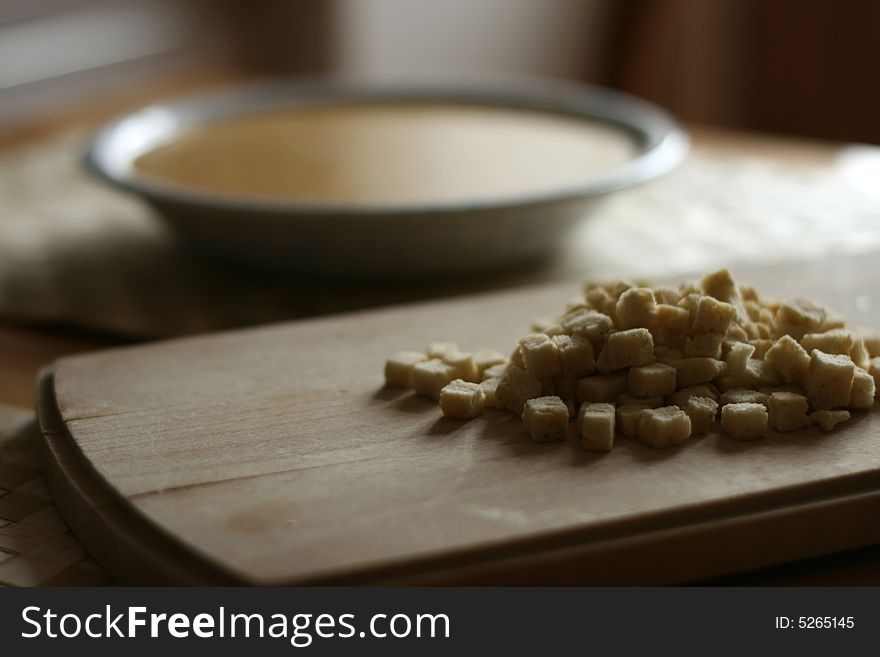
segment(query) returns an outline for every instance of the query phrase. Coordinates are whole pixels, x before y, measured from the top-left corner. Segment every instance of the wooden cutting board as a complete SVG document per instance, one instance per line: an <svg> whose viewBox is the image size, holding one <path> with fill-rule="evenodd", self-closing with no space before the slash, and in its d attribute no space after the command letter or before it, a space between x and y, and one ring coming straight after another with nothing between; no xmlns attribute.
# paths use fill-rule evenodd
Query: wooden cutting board
<svg viewBox="0 0 880 657"><path fill-rule="evenodd" d="M470 583L656 584L688 581L880 542L880 412L859 413L845 428L829 435L811 429L743 444L718 435L692 440L680 448L654 450L622 438L610 454L585 453L575 443L531 444L513 417L494 411L469 422L442 418L436 403L382 386L382 361L393 350L423 348L430 340L453 339L467 349L510 348L533 317L558 311L580 286L568 283L169 341L63 359L42 377L39 414L45 435L49 487L68 523L96 558L121 580L138 583L335 583L404 584ZM733 274L777 295L802 293L832 305L859 324L880 324L876 255L815 265L737 268Z"/></svg>

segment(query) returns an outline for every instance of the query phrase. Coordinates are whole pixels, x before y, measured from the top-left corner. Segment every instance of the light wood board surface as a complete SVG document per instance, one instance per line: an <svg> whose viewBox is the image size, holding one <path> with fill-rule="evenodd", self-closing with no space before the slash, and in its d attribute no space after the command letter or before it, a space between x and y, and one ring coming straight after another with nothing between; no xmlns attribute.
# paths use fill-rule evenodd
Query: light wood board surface
<svg viewBox="0 0 880 657"><path fill-rule="evenodd" d="M880 413L859 413L846 428L829 435L810 430L743 444L714 434L674 449L656 451L624 438L606 455L588 454L572 443L532 445L514 417L494 412L468 422L442 418L436 403L382 387L382 360L394 350L423 348L430 340L451 339L468 349L510 348L535 316L558 311L579 286L568 283L164 342L62 359L45 381L41 412L50 454L49 486L69 524L99 560L121 579L261 583L670 583L711 576L880 542ZM733 274L777 295L803 294L831 304L858 324L880 324L876 258L847 258L820 268L808 264L740 269Z"/></svg>

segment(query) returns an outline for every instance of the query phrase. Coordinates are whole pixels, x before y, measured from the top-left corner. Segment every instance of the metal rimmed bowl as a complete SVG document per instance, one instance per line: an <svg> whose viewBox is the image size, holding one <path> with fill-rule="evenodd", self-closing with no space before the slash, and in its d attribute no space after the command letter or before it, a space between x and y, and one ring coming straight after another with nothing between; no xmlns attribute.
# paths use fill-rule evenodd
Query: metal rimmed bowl
<svg viewBox="0 0 880 657"><path fill-rule="evenodd" d="M659 176L676 166L686 154L689 140L674 119L655 106L624 94L590 86L542 80L506 79L474 83L415 85L383 85L336 80L270 82L149 106L119 118L102 128L86 150L85 164L102 178L148 201L188 244L260 269L334 276L440 275L513 266L549 256L576 222L586 217L597 201L611 193ZM434 102L538 110L601 123L630 135L635 145L633 157L590 178L581 186L540 194L514 194L476 201L395 205L387 207L306 203L289 200L238 197L168 184L139 172L133 162L140 156L205 122L273 110L355 102Z"/></svg>

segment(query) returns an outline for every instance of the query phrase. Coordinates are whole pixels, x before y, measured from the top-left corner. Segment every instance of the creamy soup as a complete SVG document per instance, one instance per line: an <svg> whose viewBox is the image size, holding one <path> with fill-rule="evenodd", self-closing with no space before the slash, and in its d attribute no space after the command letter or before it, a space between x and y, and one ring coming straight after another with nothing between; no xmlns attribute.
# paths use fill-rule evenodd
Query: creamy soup
<svg viewBox="0 0 880 657"><path fill-rule="evenodd" d="M632 157L636 144L629 134L604 124L550 112L460 104L387 102L288 109L207 122L139 157L134 165L143 174L177 185L228 195L304 201L309 203L391 205L478 201L502 197L523 196L582 186L597 174Z"/></svg>

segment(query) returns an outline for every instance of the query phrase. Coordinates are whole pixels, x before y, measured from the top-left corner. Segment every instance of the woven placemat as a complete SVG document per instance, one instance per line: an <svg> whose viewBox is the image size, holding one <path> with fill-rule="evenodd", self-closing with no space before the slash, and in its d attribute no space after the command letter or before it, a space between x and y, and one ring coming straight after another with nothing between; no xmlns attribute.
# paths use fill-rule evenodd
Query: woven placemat
<svg viewBox="0 0 880 657"><path fill-rule="evenodd" d="M205 331L448 294L575 276L680 273L739 261L793 259L872 250L880 246L880 192L877 154L865 159L855 150L832 165L781 163L753 156L745 157L698 147L680 168L664 178L613 197L577 230L551 267L446 283L407 285L405 281L380 287L328 285L308 280L297 283L248 276L212 267L194 258L144 205L93 180L80 169L78 158L84 142L82 135L66 134L0 155L0 315L19 320L62 323L133 337L157 337Z"/></svg>
<svg viewBox="0 0 880 657"><path fill-rule="evenodd" d="M88 554L72 534L58 513L45 487L36 450L38 445L34 432L38 431L33 414L22 410L0 406L0 586L92 586L113 584L113 579Z"/></svg>

